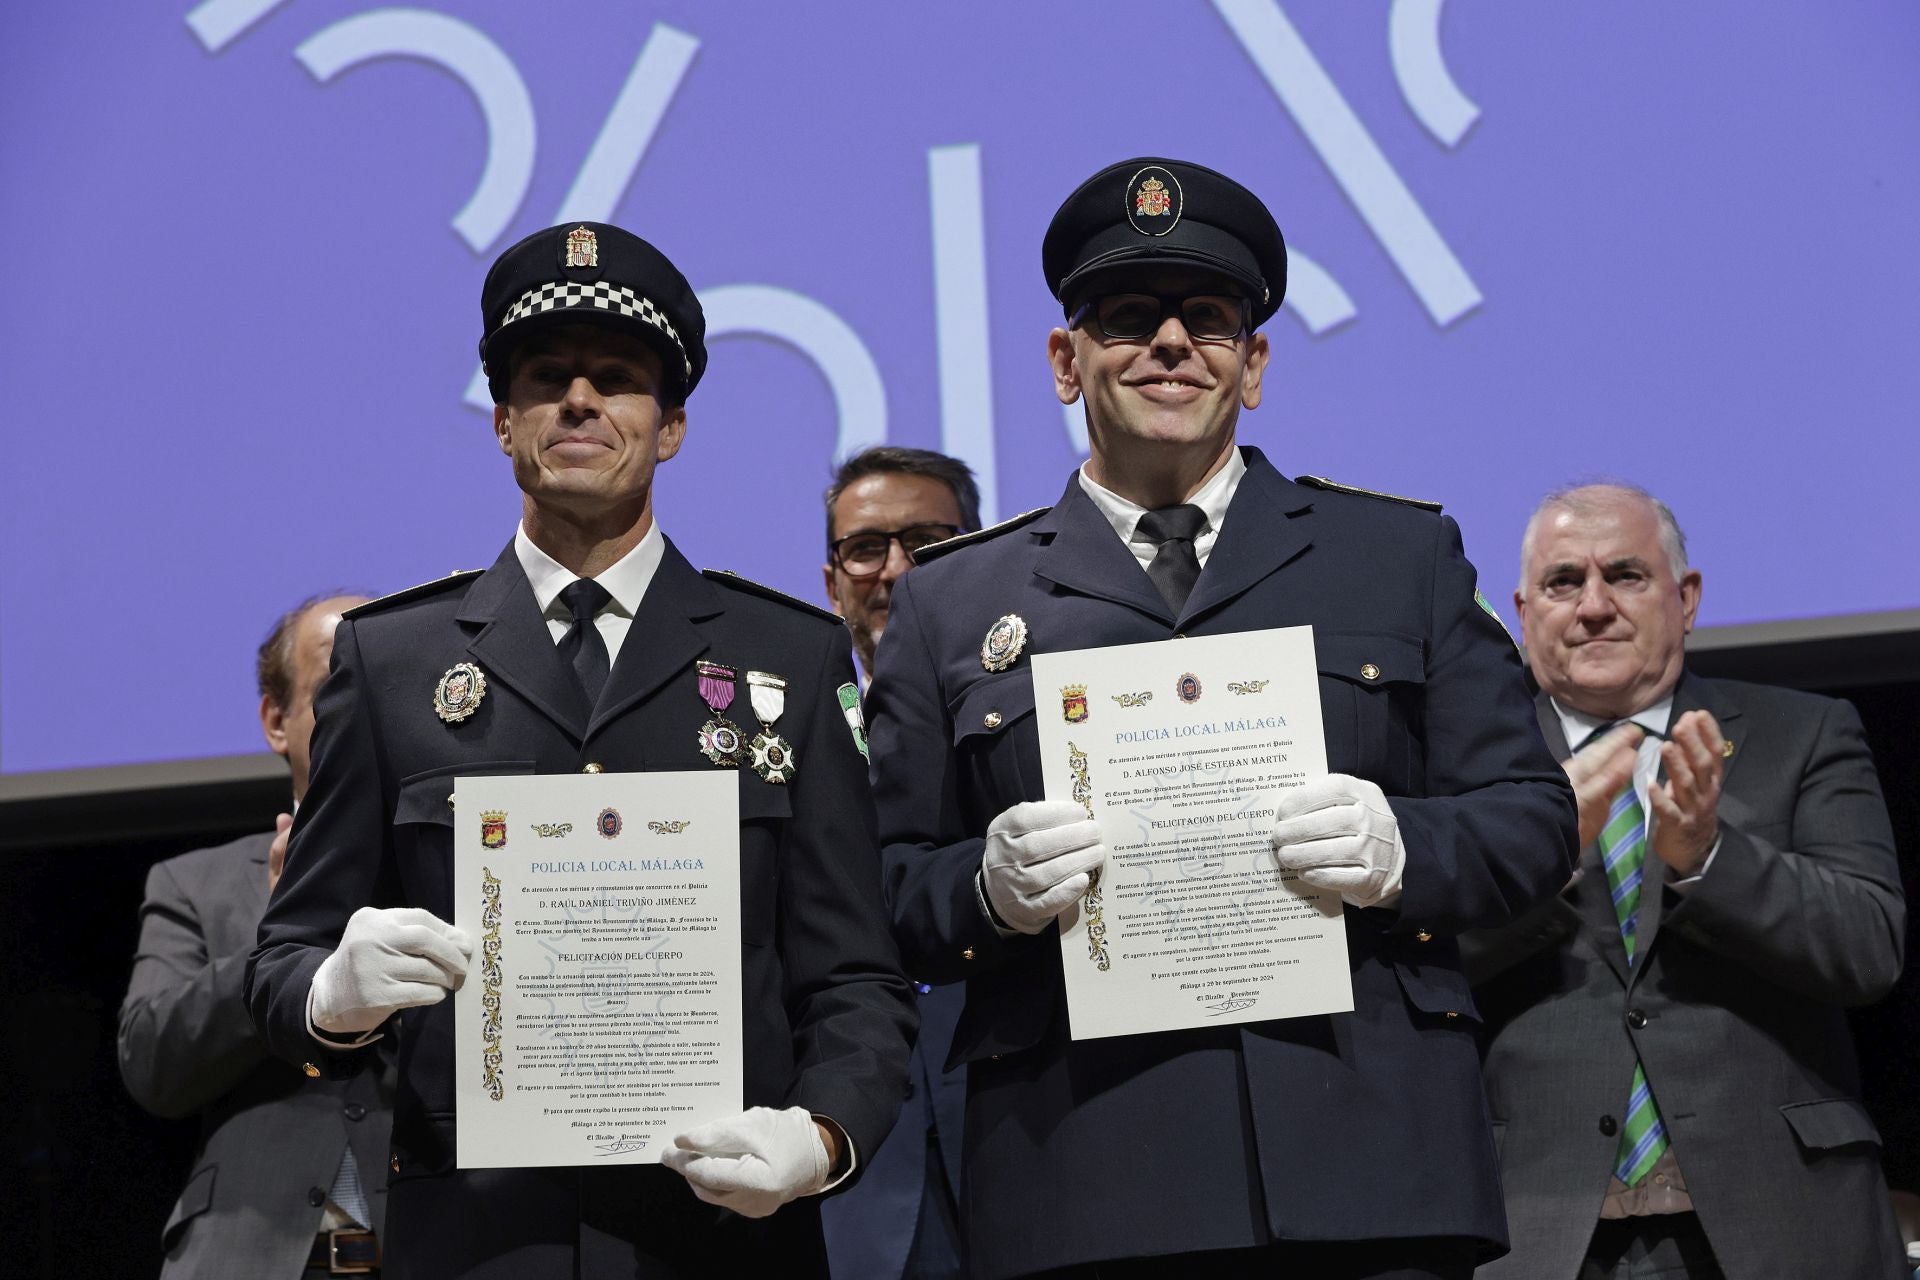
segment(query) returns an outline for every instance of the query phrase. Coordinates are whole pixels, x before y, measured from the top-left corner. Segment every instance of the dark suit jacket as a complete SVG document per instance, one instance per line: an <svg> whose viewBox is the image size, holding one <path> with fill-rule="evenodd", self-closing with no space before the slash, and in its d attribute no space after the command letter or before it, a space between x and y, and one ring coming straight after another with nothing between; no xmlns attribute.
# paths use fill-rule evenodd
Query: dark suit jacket
<svg viewBox="0 0 1920 1280"><path fill-rule="evenodd" d="M1275 1240L1355 1240L1438 1235L1476 1238L1497 1251L1505 1234L1473 1033L1475 1013L1452 938L1466 927L1508 920L1566 881L1577 839L1573 795L1537 736L1514 645L1475 600L1474 579L1452 520L1408 504L1296 485L1249 449L1248 466L1193 595L1177 619L1075 478L1051 512L946 553L900 580L870 697L877 797L897 934L911 970L930 979L966 978L969 992L952 1056L970 1067L963 1198L970 1266L981 1280L1108 1257L1255 1246ZM1355 1013L1079 1043L1069 1039L1056 932L1002 939L979 910L974 885L988 823L1009 805L1043 796L1030 667L1024 657L1003 673L982 670L981 639L1003 613L1024 618L1036 652L1310 624L1314 627L1329 768L1376 781L1390 798L1408 853L1404 893L1397 910L1347 911Z"/></svg>
<svg viewBox="0 0 1920 1280"><path fill-rule="evenodd" d="M1735 750L1726 763L1720 808L1721 844L1707 875L1683 893L1667 886L1671 871L1650 853L1639 913L1635 964L1629 969L1596 847L1584 849L1580 882L1512 926L1466 940L1469 968L1487 1024L1486 1081L1499 1141L1514 1252L1481 1275L1529 1280L1575 1276L1605 1193L1618 1138L1601 1131L1602 1117L1621 1117L1638 1051L1698 1215L1728 1280L1793 1276L1894 1277L1899 1250L1879 1163L1879 1136L1858 1099L1858 1069L1843 1009L1885 996L1901 971L1904 906L1889 823L1858 715L1848 703L1798 692L1685 675L1676 690L1672 716L1700 707L1712 713ZM1537 700L1542 731L1562 759L1570 753L1549 700Z"/></svg>
<svg viewBox="0 0 1920 1280"><path fill-rule="evenodd" d="M141 1106L167 1119L200 1115L200 1133L191 1175L163 1231L166 1280L292 1280L301 1274L324 1211L311 1194L328 1192L350 1142L377 1231L383 1226L392 1080L390 1063L369 1054L370 1069L335 1079L309 1080L297 1069L269 1056L265 1042L249 1020L243 996L245 968L268 897L267 856L273 835L264 833L160 862L149 872L131 983L121 1011L118 1048L123 1080Z"/></svg>
<svg viewBox="0 0 1920 1280"><path fill-rule="evenodd" d="M345 618L335 637L332 673L317 695L313 782L296 827L286 875L262 926L248 989L253 1012L277 1052L295 1060L323 1060L304 1018L310 980L358 906L414 905L452 919L451 790L458 774L496 774L703 769L696 733L710 712L697 691L696 658L782 674L790 682L779 730L794 747L799 770L784 787L741 770L741 860L746 1104L804 1107L837 1120L861 1154L877 1149L899 1109L915 1012L886 928L865 766L836 701L836 687L854 680L843 625L832 616L750 585L702 577L670 543L592 713L554 645L511 545L491 570L365 605ZM676 1274L695 1266L780 1267L799 1275L821 1266L817 1203L805 1199L760 1222L698 1203L679 1176L659 1166L600 1169L455 1170L453 1008L446 1002L402 1013L387 1275L523 1277ZM430 696L443 671L462 659L477 662L489 684L472 717L451 725L436 718Z"/></svg>

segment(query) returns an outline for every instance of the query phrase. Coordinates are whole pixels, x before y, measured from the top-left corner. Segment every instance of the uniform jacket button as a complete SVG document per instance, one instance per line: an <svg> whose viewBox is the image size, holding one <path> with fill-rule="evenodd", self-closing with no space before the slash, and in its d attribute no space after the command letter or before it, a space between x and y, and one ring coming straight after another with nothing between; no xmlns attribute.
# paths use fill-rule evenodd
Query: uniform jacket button
<svg viewBox="0 0 1920 1280"><path fill-rule="evenodd" d="M401 1170L402 1161L399 1156L395 1155L390 1158L389 1167L391 1173L398 1174Z"/></svg>
<svg viewBox="0 0 1920 1280"><path fill-rule="evenodd" d="M307 1062L302 1065L302 1070L305 1076L309 1078L318 1078L322 1075L321 1070L314 1062Z"/></svg>
<svg viewBox="0 0 1920 1280"><path fill-rule="evenodd" d="M1598 1127L1601 1134L1610 1137L1615 1135L1619 1129L1616 1119L1610 1115L1603 1115L1599 1121Z"/></svg>
<svg viewBox="0 0 1920 1280"><path fill-rule="evenodd" d="M962 955L962 959L966 961L970 961L974 959L975 955L974 949L970 947L963 950Z"/></svg>
<svg viewBox="0 0 1920 1280"><path fill-rule="evenodd" d="M1636 1008L1629 1011L1626 1016L1626 1024L1631 1029L1637 1030L1642 1029L1647 1025L1649 1020L1646 1014L1641 1010Z"/></svg>
<svg viewBox="0 0 1920 1280"><path fill-rule="evenodd" d="M319 1207L325 1204L327 1197L326 1191L318 1187L311 1187L307 1193L307 1201L311 1207Z"/></svg>
<svg viewBox="0 0 1920 1280"><path fill-rule="evenodd" d="M990 730L998 727L1002 722L1003 718L1000 712L996 710L987 712L983 718L983 726Z"/></svg>
<svg viewBox="0 0 1920 1280"><path fill-rule="evenodd" d="M582 766L581 772L585 774L599 774L603 772L603 766L597 762L589 762Z"/></svg>
<svg viewBox="0 0 1920 1280"><path fill-rule="evenodd" d="M343 1109L344 1115L351 1121L360 1121L366 1116L366 1109L363 1105L356 1102L345 1104Z"/></svg>
<svg viewBox="0 0 1920 1280"><path fill-rule="evenodd" d="M1416 941L1423 943L1427 943L1431 941L1433 936L1429 931L1422 929L1415 933Z"/></svg>
<svg viewBox="0 0 1920 1280"><path fill-rule="evenodd" d="M1360 667L1359 673L1363 679L1370 681L1377 680L1381 674L1380 668L1372 662L1367 662Z"/></svg>

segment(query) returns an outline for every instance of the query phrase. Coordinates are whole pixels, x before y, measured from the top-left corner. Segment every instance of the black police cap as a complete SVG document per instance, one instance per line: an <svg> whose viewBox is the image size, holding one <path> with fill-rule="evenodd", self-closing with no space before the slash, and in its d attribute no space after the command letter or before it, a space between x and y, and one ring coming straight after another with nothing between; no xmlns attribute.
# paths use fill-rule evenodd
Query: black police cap
<svg viewBox="0 0 1920 1280"><path fill-rule="evenodd" d="M1218 272L1240 283L1253 305L1253 326L1263 324L1281 306L1286 286L1286 249L1280 230L1264 204L1243 186L1219 173L1199 165L1155 157L1141 157L1109 165L1075 189L1056 213L1043 240L1043 266L1052 294L1067 307L1089 278L1115 269L1160 265L1195 267Z"/></svg>
<svg viewBox="0 0 1920 1280"><path fill-rule="evenodd" d="M682 273L655 246L619 227L597 222L564 223L532 234L504 251L490 269L482 289L483 325L480 353L495 402L504 400L513 348L529 336L556 323L595 322L628 331L648 342L661 356L663 369L684 399L698 383L706 366L704 311Z"/></svg>

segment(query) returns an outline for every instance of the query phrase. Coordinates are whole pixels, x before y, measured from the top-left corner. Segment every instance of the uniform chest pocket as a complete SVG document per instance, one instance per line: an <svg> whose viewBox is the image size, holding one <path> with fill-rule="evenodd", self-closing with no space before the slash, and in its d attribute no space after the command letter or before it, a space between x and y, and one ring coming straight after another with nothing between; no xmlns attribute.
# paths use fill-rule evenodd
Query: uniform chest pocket
<svg viewBox="0 0 1920 1280"><path fill-rule="evenodd" d="M1418 795L1423 792L1424 764L1422 756L1425 669L1423 644L1418 639L1394 633L1316 632L1314 638L1329 770L1370 779L1390 795Z"/></svg>
<svg viewBox="0 0 1920 1280"><path fill-rule="evenodd" d="M961 792L981 799L988 820L1013 803L1042 798L1044 792L1037 740L1030 722L1035 710L1035 694L1030 670L1023 667L1013 671L986 675L958 692L949 704L954 753L972 785Z"/></svg>
<svg viewBox="0 0 1920 1280"><path fill-rule="evenodd" d="M451 827L454 821L453 791L457 777L530 775L536 771L536 762L529 760L498 760L492 761L463 762L417 773L402 780L399 784L393 821L396 828L424 824Z"/></svg>

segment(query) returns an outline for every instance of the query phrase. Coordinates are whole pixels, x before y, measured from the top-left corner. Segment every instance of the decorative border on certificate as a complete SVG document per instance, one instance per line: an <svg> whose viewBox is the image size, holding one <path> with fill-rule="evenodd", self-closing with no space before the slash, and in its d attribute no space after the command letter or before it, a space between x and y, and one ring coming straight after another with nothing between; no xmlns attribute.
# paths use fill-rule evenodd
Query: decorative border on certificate
<svg viewBox="0 0 1920 1280"><path fill-rule="evenodd" d="M482 922L486 927L482 944L483 1007L486 1016L482 1025L484 1085L490 1098L495 1101L502 1100L504 1093L501 1077L501 994L502 972L500 960L502 946L500 928L502 913L500 897L501 881L487 868L483 867L483 899Z"/></svg>
<svg viewBox="0 0 1920 1280"><path fill-rule="evenodd" d="M1089 958L1102 971L1111 969L1111 960L1105 942L1106 933L1101 892L1101 871L1096 867L1089 875L1089 887L1083 899ZM1089 818L1093 818L1091 803L1092 792L1087 755L1069 740L1068 746L1069 764L1073 779L1072 794L1075 801L1082 804Z"/></svg>

